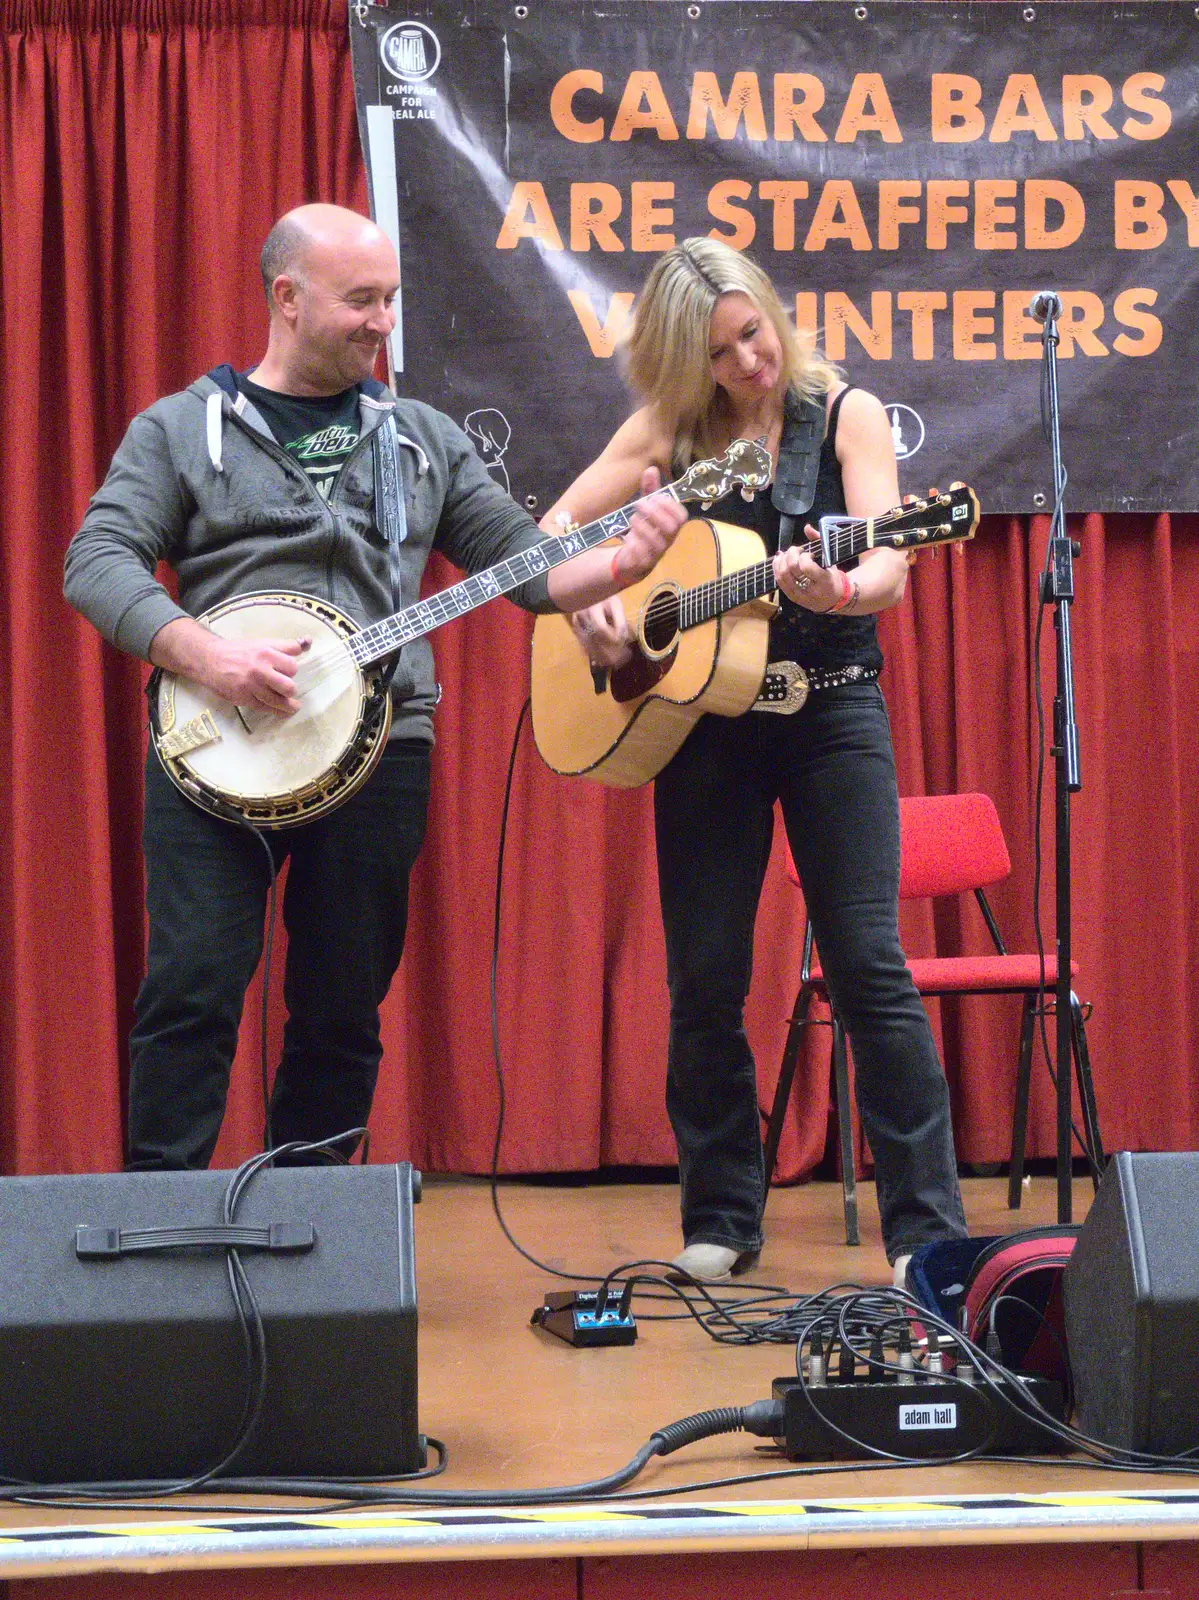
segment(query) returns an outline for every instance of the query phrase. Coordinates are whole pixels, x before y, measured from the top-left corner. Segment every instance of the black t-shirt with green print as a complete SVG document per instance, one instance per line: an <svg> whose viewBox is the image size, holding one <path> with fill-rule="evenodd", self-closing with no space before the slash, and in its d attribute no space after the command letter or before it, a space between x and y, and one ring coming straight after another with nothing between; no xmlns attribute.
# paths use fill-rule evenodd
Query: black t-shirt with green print
<svg viewBox="0 0 1199 1600"><path fill-rule="evenodd" d="M326 500L341 466L358 441L360 434L359 409L359 386L355 385L333 396L299 397L263 388L239 372L237 379L238 386L266 421L279 445L302 467L316 491Z"/></svg>

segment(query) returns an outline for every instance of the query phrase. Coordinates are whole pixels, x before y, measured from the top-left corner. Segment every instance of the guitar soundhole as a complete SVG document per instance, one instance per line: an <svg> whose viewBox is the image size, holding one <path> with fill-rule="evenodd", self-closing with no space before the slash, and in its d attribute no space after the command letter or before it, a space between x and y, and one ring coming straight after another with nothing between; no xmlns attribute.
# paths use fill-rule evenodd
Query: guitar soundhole
<svg viewBox="0 0 1199 1600"><path fill-rule="evenodd" d="M643 620L643 635L646 647L651 654L661 654L667 652L674 642L679 631L679 598L677 592L665 591L654 596L647 607Z"/></svg>

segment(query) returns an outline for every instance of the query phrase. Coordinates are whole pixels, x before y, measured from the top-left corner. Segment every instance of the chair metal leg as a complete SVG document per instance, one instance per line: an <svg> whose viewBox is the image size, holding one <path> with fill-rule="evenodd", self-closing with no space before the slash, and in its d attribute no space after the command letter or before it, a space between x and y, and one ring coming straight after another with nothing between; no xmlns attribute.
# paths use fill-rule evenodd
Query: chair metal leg
<svg viewBox="0 0 1199 1600"><path fill-rule="evenodd" d="M800 1049L807 1024L813 991L809 985L801 985L788 1024L788 1034L768 1123L764 1154L765 1188L769 1189L776 1161L782 1128L789 1102Z"/></svg>
<svg viewBox="0 0 1199 1600"><path fill-rule="evenodd" d="M1071 992L1071 1039L1075 1070L1079 1091L1084 1130L1094 1164L1092 1175L1093 1186L1098 1189L1100 1174L1105 1163L1105 1159L1099 1127L1082 1008L1076 995Z"/></svg>
<svg viewBox="0 0 1199 1600"><path fill-rule="evenodd" d="M1009 1175L1008 1206L1011 1210L1019 1209L1021 1204L1033 1046L1037 995L1031 990L1025 996L1022 1017Z"/></svg>
<svg viewBox="0 0 1199 1600"><path fill-rule="evenodd" d="M860 1245L856 1185L856 1173L846 1039L844 1029L837 1014L832 1011L832 1062L842 1170L843 1200L847 1244ZM788 1107L804 1031L809 1023L809 1012L814 991L805 984L799 991L788 1025L788 1035L768 1122L764 1154L765 1183L768 1190L773 1175L782 1128Z"/></svg>
<svg viewBox="0 0 1199 1600"><path fill-rule="evenodd" d="M832 1011L832 1054L842 1171L843 1201L847 1245L855 1246L860 1244L860 1236L856 1189L856 1164L854 1148L846 1039L844 1028L837 1013Z"/></svg>

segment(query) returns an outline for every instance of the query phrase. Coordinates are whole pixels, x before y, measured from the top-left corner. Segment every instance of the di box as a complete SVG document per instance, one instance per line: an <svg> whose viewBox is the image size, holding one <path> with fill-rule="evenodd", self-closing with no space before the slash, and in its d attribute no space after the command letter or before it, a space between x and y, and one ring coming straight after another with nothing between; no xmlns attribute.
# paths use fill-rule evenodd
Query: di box
<svg viewBox="0 0 1199 1600"><path fill-rule="evenodd" d="M247 1393L245 1348L230 1288L227 1249L209 1246L81 1259L76 1247L79 1228L94 1242L141 1230L219 1228L229 1172L156 1173L0 1178L0 1475L39 1483L189 1478L221 1462L238 1436ZM369 1475L409 1473L425 1463L417 1422L417 1327L412 1208L421 1177L405 1162L397 1166L326 1166L260 1170L247 1185L233 1219L288 1241L312 1239L311 1249L239 1252L264 1325L267 1361L264 1401L256 1435L231 1470L237 1475Z"/></svg>
<svg viewBox="0 0 1199 1600"><path fill-rule="evenodd" d="M1199 1445L1199 1153L1122 1154L1112 1157L1063 1277L1066 1337L1075 1384L1078 1425L1087 1433L1115 1446L1172 1455Z"/></svg>

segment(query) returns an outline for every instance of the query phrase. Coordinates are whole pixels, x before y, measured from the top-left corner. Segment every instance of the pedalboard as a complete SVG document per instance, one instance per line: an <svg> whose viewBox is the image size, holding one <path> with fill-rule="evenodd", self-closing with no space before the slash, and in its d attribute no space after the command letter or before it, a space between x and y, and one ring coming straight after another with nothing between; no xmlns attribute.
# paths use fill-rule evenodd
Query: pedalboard
<svg viewBox="0 0 1199 1600"><path fill-rule="evenodd" d="M823 1460L868 1458L875 1450L899 1457L944 1458L977 1451L984 1454L1023 1455L1065 1450L1070 1447L984 1385L922 1374L917 1381L854 1379L806 1385L795 1377L774 1379L771 1395L783 1404L783 1431L775 1439L789 1459ZM1000 1386L1018 1388L1058 1421L1064 1421L1064 1396L1060 1383L1045 1378L1009 1376Z"/></svg>
<svg viewBox="0 0 1199 1600"><path fill-rule="evenodd" d="M576 1347L591 1348L634 1344L637 1337L636 1322L629 1308L627 1294L601 1296L598 1291L565 1290L546 1293L543 1304L535 1308L530 1319L532 1324Z"/></svg>

